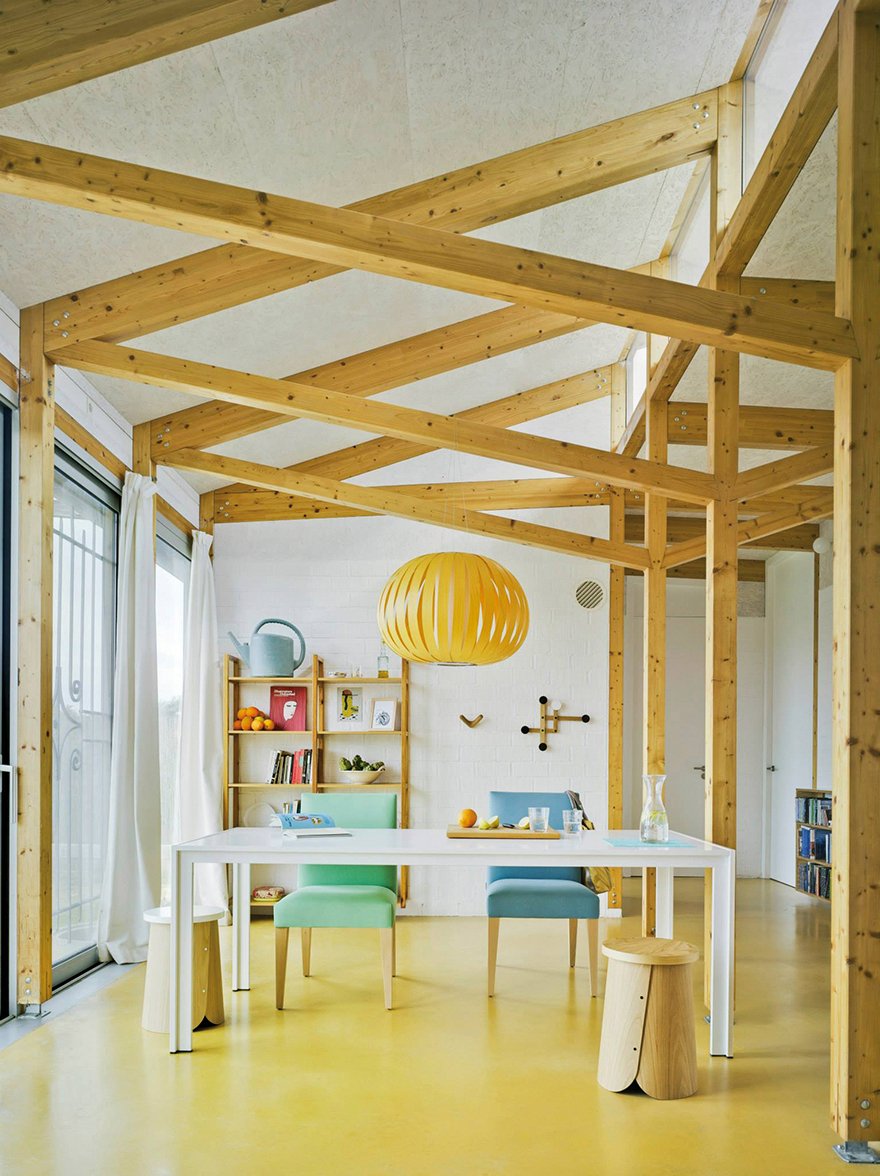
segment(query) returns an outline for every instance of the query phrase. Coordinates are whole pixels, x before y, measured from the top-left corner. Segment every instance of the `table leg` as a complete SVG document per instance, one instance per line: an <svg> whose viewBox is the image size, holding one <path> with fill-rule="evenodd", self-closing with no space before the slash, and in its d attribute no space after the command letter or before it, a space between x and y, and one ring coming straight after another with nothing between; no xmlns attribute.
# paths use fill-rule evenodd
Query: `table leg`
<svg viewBox="0 0 880 1176"><path fill-rule="evenodd" d="M723 860L717 862L713 868L712 901L712 935L710 993L711 1010L710 1023L710 1055L733 1057L734 920L735 898L735 852L728 851Z"/></svg>
<svg viewBox="0 0 880 1176"><path fill-rule="evenodd" d="M192 1007L193 911L193 861L177 848L172 846L172 887L170 941L170 988L169 1049L171 1053L192 1051Z"/></svg>
<svg viewBox="0 0 880 1176"><path fill-rule="evenodd" d="M656 912L655 921L657 938L673 938L673 869L668 867L656 867Z"/></svg>
<svg viewBox="0 0 880 1176"><path fill-rule="evenodd" d="M234 990L249 990L249 958L251 879L250 863L233 863L233 931L232 986Z"/></svg>

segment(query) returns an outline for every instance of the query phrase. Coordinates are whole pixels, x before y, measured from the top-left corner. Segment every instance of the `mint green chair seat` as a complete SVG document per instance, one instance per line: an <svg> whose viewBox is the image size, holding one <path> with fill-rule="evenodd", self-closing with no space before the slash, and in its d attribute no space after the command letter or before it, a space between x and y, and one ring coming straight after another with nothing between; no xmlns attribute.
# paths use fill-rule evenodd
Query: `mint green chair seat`
<svg viewBox="0 0 880 1176"><path fill-rule="evenodd" d="M274 908L276 935L276 1008L283 1009L289 934L290 928L301 928L303 976L310 975L311 932L314 927L379 928L386 1009L392 1008L392 978L396 971L395 923L397 904L397 866L361 866L307 865L299 867L297 890L279 901ZM301 811L307 813L325 813L343 828L397 828L397 796L388 793L327 795L306 793L302 796Z"/></svg>

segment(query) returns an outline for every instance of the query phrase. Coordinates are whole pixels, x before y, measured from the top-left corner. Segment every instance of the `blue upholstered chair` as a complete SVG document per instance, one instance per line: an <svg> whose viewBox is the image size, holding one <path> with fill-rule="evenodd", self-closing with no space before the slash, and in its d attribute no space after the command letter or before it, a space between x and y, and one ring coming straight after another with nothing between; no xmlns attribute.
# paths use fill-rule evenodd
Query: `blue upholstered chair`
<svg viewBox="0 0 880 1176"><path fill-rule="evenodd" d="M587 919L591 997L596 995L598 978L598 933L599 897L582 882L582 871L578 868L520 868L490 867L488 873L487 902L488 926L488 996L494 995L499 926L501 918L542 918L567 919L569 923L569 967L575 967L578 919ZM551 827L562 829L562 812L571 807L565 792L528 792L494 791L490 793L489 811L499 816L502 824L516 824L527 815L529 807L549 807Z"/></svg>
<svg viewBox="0 0 880 1176"><path fill-rule="evenodd" d="M283 1009L289 932L292 927L301 928L303 976L310 975L311 933L314 927L369 927L379 929L386 1009L392 1008L392 977L396 972L395 922L397 899L397 866L349 865L300 865L297 890L280 900L273 909L276 932L276 1008ZM325 813L342 828L397 828L397 796L390 793L328 795L307 793L302 796L301 811L305 813Z"/></svg>

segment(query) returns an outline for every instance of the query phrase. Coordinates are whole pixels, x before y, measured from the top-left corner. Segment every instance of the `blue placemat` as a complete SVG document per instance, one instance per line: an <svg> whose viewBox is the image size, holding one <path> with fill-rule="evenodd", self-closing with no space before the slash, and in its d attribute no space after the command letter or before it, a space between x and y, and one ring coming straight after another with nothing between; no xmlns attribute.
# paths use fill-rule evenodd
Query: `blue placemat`
<svg viewBox="0 0 880 1176"><path fill-rule="evenodd" d="M672 839L662 843L648 843L642 842L639 838L613 837L607 837L603 839L609 844L615 847L626 848L656 848L660 847L677 848L692 848L690 843L678 840Z"/></svg>

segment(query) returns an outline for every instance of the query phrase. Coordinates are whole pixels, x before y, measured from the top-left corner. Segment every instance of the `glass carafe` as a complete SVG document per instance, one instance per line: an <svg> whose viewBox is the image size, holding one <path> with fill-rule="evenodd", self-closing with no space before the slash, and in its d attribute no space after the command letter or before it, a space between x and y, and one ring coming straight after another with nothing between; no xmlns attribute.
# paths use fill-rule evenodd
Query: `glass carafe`
<svg viewBox="0 0 880 1176"><path fill-rule="evenodd" d="M640 821L640 841L647 843L663 843L668 841L669 833L668 817L663 800L663 787L666 779L666 775L643 775L644 803Z"/></svg>

